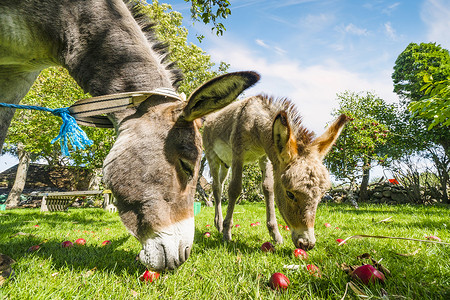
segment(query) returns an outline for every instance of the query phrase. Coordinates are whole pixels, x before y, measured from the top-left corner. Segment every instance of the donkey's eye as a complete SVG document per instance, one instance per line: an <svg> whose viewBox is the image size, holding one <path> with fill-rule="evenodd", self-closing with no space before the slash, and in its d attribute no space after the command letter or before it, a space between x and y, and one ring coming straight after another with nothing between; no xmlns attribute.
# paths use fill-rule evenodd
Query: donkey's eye
<svg viewBox="0 0 450 300"><path fill-rule="evenodd" d="M194 176L194 167L189 163L182 159L180 159L180 163L181 167L186 174L191 178Z"/></svg>
<svg viewBox="0 0 450 300"><path fill-rule="evenodd" d="M289 191L286 191L286 194L289 199L296 201L294 194Z"/></svg>

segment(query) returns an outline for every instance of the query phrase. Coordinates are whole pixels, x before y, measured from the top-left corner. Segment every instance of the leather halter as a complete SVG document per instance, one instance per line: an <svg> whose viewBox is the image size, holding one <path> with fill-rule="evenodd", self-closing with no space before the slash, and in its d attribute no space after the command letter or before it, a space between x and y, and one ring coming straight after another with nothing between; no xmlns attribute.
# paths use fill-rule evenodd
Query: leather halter
<svg viewBox="0 0 450 300"><path fill-rule="evenodd" d="M169 98L178 101L184 101L184 99L172 89L168 88L160 88L150 91L145 91L127 92L94 97L80 100L76 102L71 106L69 108L70 113L76 120L78 124L87 126L105 128L113 128L113 124L108 117L103 115L104 114L110 113L137 106L152 96L157 95Z"/></svg>

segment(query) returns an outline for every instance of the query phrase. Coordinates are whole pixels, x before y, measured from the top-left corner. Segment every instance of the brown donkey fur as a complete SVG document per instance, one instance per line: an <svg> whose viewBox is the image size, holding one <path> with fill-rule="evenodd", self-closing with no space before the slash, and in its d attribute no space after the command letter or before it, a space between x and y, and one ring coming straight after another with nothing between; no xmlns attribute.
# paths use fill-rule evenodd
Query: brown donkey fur
<svg viewBox="0 0 450 300"><path fill-rule="evenodd" d="M262 185L266 204L267 227L273 239L279 244L283 241L278 229L274 204L274 200L282 216L291 230L292 240L295 246L307 250L313 248L315 243L314 224L316 209L321 198L330 185L329 174L321 161L335 142L348 119L345 115L341 115L320 137L314 139L313 134L302 126L297 111L290 101L285 99L277 100L261 95L236 102L217 112L206 117L204 125L203 140L206 155L213 179L213 190L215 201L215 226L223 235L224 240L231 240L232 216L236 201L242 189L242 170L245 163L259 161L262 172L263 181ZM232 174L228 190L229 203L225 220L222 219L221 196L224 181L231 166Z"/></svg>
<svg viewBox="0 0 450 300"><path fill-rule="evenodd" d="M227 74L208 82L191 94L187 102L154 95L136 107L131 107L108 115L118 133L116 141L104 162L104 181L113 192L118 202L117 206L123 223L143 246L139 256L142 263L154 270L175 269L188 258L193 243L194 229L193 203L202 149L197 119L230 103L244 90L258 81L259 75L253 72L238 72ZM25 1L1 0L0 8L0 101L17 104L23 98L42 69L52 65L63 65L83 89L95 96L124 92L151 91L157 88L175 88L180 79L179 72L167 59L167 53L158 41L151 27L143 23L141 27L134 17L139 12L130 10L122 0L29 0ZM0 152L15 109L0 108Z"/></svg>

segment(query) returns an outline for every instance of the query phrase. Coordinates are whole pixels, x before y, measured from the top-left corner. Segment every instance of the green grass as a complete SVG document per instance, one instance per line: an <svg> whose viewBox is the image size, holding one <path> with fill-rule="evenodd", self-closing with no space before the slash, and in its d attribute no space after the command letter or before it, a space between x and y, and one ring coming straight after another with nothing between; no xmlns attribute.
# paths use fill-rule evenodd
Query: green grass
<svg viewBox="0 0 450 300"><path fill-rule="evenodd" d="M234 220L241 228L233 228L234 242L223 244L220 235L214 227L206 228L207 224L213 224L214 208L202 207L201 213L196 216L196 228L194 248L188 261L176 271L163 273L155 283L146 284L139 281L138 277L146 269L134 259L140 248L140 243L128 234L117 215L98 209L70 209L68 213L42 213L34 209L10 210L0 213L0 253L7 254L17 261L13 267L16 273L15 279L6 281L0 289L0 299L341 299L350 277L337 266L341 264L356 265L369 262L356 257L368 252L392 272L384 285L358 286L371 299L382 299L382 289L388 293L390 299L450 299L450 246L408 241L366 238L349 240L346 245L338 247L335 240L357 234L382 235L423 239L427 235L435 235L450 243L450 210L445 207L363 205L358 211L347 205L320 205L317 213L316 224L317 246L309 252L309 261L300 261L293 256L293 247L288 230L281 230L286 243L276 246L276 252L267 254L260 251L260 244L271 239L264 225L265 211L263 203L237 205ZM281 272L289 277L291 284L286 292L275 292L268 287L268 279L273 272ZM87 245L71 248L61 248L60 243L65 240L74 241L78 238L86 238ZM323 271L322 278L313 277L304 269L308 263L315 264ZM29 253L26 249L47 239L38 252ZM299 270L286 270L283 265L300 264ZM376 223L371 220L379 221L392 216L393 223ZM358 299L355 293L349 289L346 299ZM31 233L35 236L10 236L19 232ZM112 245L100 247L103 240L112 240ZM414 252L420 248L417 254L407 257L396 255ZM211 238L202 237L205 231L211 231ZM261 226L249 227L255 221L262 222ZM323 227L325 222L332 223L332 228ZM284 223L280 217L279 223Z"/></svg>

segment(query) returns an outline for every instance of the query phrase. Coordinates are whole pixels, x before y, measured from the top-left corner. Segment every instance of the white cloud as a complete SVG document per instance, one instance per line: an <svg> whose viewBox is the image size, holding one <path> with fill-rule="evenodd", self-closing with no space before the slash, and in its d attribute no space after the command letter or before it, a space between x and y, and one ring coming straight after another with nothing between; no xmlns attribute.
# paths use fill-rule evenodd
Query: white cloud
<svg viewBox="0 0 450 300"><path fill-rule="evenodd" d="M267 48L269 48L269 44L268 46L264 41L260 39L257 39L255 40L256 44L257 44L262 47Z"/></svg>
<svg viewBox="0 0 450 300"><path fill-rule="evenodd" d="M392 26L390 22L388 22L384 24L385 31L387 35L391 40L396 41L398 40L395 29Z"/></svg>
<svg viewBox="0 0 450 300"><path fill-rule="evenodd" d="M355 25L351 23L345 26L338 27L337 30L344 33L348 33L353 35L362 36L366 36L369 34L368 30L364 28L360 28Z"/></svg>
<svg viewBox="0 0 450 300"><path fill-rule="evenodd" d="M334 15L321 13L322 14L314 15L310 14L300 20L300 25L301 27L314 32L320 31L331 25L334 21L335 20L335 16Z"/></svg>
<svg viewBox="0 0 450 300"><path fill-rule="evenodd" d="M260 73L262 77L260 83L245 93L248 96L260 93L265 93L281 97L288 97L296 103L307 127L313 130L318 134L322 132L325 125L332 120L331 113L332 109L337 108L336 94L346 90L359 91L373 91L387 101L392 101L398 98L392 93L393 86L390 77L391 70L387 70L381 74L375 76L351 72L332 59L319 64L306 66L297 60L284 57L274 60L270 60L257 55L251 50L235 41L227 41L224 37L216 40L216 44L211 47L207 51L215 61L229 61L233 70L254 70Z"/></svg>
<svg viewBox="0 0 450 300"><path fill-rule="evenodd" d="M257 45L258 45L266 49L268 49L274 52L279 55L283 55L287 53L287 51L278 46L272 46L267 43L264 41L260 39L256 39L255 41Z"/></svg>
<svg viewBox="0 0 450 300"><path fill-rule="evenodd" d="M390 5L389 6L382 9L382 13L389 15L400 5L400 2L395 2L397 3L394 3Z"/></svg>
<svg viewBox="0 0 450 300"><path fill-rule="evenodd" d="M427 37L429 42L436 42L445 48L450 50L450 37L449 33L450 25L450 8L448 0L426 0L423 4L421 13L421 17L423 21L428 27L428 32Z"/></svg>

